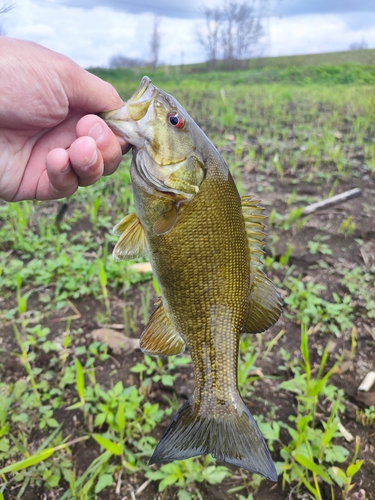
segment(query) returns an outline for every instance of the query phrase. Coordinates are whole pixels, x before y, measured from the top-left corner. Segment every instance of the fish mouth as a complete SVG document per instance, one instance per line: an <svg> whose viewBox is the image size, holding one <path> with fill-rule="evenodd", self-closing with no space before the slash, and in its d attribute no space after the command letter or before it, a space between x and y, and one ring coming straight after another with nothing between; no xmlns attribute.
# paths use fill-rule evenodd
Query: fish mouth
<svg viewBox="0 0 375 500"><path fill-rule="evenodd" d="M114 132L122 136L131 144L137 147L141 147L145 141L141 130L148 121L153 109L153 101L157 92L149 77L144 76L141 81L139 87L130 99L126 103L123 107L115 110L98 114L108 125Z"/></svg>
<svg viewBox="0 0 375 500"><path fill-rule="evenodd" d="M125 122L132 121L138 122L143 119L146 115L154 98L156 90L149 77L145 76L144 75L137 90L133 95L126 103L123 107L109 112L100 113L99 116L109 124L112 125L118 124L118 122L125 121Z"/></svg>
<svg viewBox="0 0 375 500"><path fill-rule="evenodd" d="M131 98L130 101L135 101L135 102L140 100L147 94L151 91L153 92L155 89L154 85L153 85L151 80L148 76L144 76L141 80L140 84L138 88ZM145 99L149 99L148 95Z"/></svg>

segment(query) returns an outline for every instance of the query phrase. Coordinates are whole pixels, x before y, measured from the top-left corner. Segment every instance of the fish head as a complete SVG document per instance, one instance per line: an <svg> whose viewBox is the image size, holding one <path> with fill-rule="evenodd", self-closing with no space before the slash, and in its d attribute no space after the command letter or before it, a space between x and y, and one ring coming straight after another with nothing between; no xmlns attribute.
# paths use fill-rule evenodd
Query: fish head
<svg viewBox="0 0 375 500"><path fill-rule="evenodd" d="M122 137L133 146L136 168L141 177L156 190L188 200L198 192L205 175L204 163L198 151L195 138L197 126L175 98L154 86L149 78L144 76L138 89L122 108L105 113L100 115L114 132Z"/></svg>

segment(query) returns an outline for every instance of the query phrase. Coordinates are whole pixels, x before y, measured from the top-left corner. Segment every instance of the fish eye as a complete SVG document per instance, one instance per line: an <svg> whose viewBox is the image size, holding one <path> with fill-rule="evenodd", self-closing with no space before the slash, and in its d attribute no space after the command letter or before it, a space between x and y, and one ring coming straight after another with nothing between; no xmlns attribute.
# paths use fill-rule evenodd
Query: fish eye
<svg viewBox="0 0 375 500"><path fill-rule="evenodd" d="M168 116L168 120L170 124L176 128L180 129L185 125L185 121L184 118L177 113L169 113Z"/></svg>

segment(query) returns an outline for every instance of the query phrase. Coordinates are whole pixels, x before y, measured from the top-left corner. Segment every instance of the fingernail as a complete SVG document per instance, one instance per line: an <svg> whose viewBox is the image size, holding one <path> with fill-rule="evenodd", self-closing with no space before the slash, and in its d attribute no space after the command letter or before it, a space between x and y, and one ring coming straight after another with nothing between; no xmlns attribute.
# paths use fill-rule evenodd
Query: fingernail
<svg viewBox="0 0 375 500"><path fill-rule="evenodd" d="M71 166L70 161L68 161L65 167L60 170L61 174L65 174L71 171Z"/></svg>
<svg viewBox="0 0 375 500"><path fill-rule="evenodd" d="M91 158L85 158L85 165L86 167L90 167L97 161L98 155L98 151L95 149Z"/></svg>
<svg viewBox="0 0 375 500"><path fill-rule="evenodd" d="M104 130L101 124L100 123L96 123L90 130L88 134L88 136L93 138L97 143L99 141L103 138L104 134Z"/></svg>

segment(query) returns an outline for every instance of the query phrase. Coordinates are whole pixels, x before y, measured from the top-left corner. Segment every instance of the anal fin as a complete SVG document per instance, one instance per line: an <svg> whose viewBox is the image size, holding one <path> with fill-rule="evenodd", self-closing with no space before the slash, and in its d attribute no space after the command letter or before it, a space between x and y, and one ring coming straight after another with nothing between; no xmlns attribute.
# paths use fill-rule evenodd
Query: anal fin
<svg viewBox="0 0 375 500"><path fill-rule="evenodd" d="M115 226L113 230L114 234L121 235L113 251L113 256L115 261L135 259L145 256L147 251L145 233L140 221L135 213L128 215Z"/></svg>
<svg viewBox="0 0 375 500"><path fill-rule="evenodd" d="M152 314L146 327L141 336L140 343L140 347L142 351L148 354L169 355L175 355L181 353L185 350L185 342L177 331L167 313L160 299L160 301L155 304L158 306Z"/></svg>

